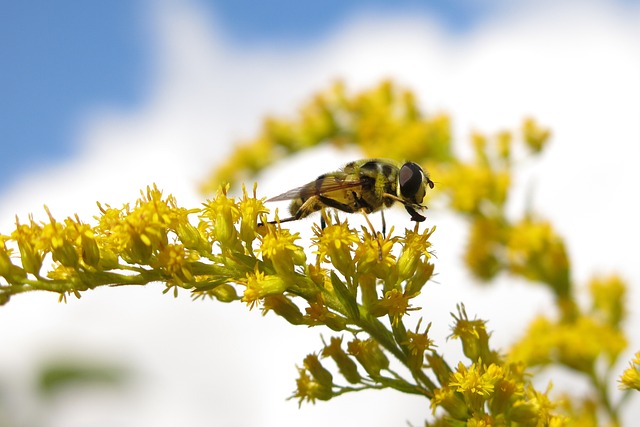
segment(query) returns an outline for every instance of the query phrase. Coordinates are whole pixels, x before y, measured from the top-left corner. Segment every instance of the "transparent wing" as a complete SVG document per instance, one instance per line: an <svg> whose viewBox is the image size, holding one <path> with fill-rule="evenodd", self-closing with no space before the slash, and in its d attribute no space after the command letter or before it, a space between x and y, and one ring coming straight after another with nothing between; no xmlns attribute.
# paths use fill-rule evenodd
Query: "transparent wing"
<svg viewBox="0 0 640 427"><path fill-rule="evenodd" d="M309 183L304 186L298 187L290 190L286 192L272 198L266 200L266 202L273 202L278 201L289 200L294 199L300 197L300 196L307 186L308 186L314 183Z"/></svg>
<svg viewBox="0 0 640 427"><path fill-rule="evenodd" d="M318 179L303 186L293 189L267 200L269 202L288 200L299 198L307 199L312 196L323 195L336 191L347 189L361 188L367 181L359 179L350 179L349 175L345 176L325 176Z"/></svg>

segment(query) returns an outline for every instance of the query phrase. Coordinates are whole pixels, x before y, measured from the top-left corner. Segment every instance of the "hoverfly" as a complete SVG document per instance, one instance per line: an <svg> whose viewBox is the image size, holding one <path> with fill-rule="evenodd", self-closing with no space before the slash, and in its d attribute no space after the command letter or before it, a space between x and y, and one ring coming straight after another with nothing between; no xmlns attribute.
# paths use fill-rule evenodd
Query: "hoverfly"
<svg viewBox="0 0 640 427"><path fill-rule="evenodd" d="M292 200L289 209L291 217L280 220L281 223L300 219L325 208L332 208L349 213L361 212L365 214L381 211L382 216L383 236L387 230L382 210L398 202L403 205L413 221L421 222L427 219L416 211L426 209L423 203L427 187L434 188L434 183L429 176L418 164L411 162L401 164L385 159L364 159L351 162L337 171L320 175L316 180L267 200L268 202ZM321 224L324 228L325 219L321 216Z"/></svg>

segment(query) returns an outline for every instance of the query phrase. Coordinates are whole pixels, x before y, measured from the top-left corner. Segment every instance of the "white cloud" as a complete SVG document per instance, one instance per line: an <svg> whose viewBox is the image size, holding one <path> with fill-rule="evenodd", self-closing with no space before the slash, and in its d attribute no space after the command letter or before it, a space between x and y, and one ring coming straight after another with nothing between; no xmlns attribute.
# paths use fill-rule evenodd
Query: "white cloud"
<svg viewBox="0 0 640 427"><path fill-rule="evenodd" d="M389 76L416 90L428 111L444 110L453 113L455 135L461 143L473 128L488 131L517 126L524 115L532 114L554 129L553 143L540 162L524 170L517 195L522 200L529 178L535 179L535 207L553 220L568 241L579 285L594 272L618 271L633 284L639 282L632 245L640 236L635 186L639 182L640 136L640 65L638 9L594 2L536 6L513 10L464 35L449 35L435 21L423 16L368 16L355 18L325 41L306 46L242 48L228 44L196 7L181 3L151 11L157 30L157 74L152 76L148 101L138 112L96 111L82 127L83 143L74 159L22 181L0 202L0 226L9 231L16 212L24 219L29 211L43 217L42 204L46 203L59 218L78 212L84 219L96 214L95 200L116 205L135 199L139 190L154 181L188 207L200 204L195 185L228 151L235 140L253 136L264 113L293 114L303 98L340 76L353 88L363 88ZM214 302L190 302L186 294L177 300L161 295L158 286L147 289L110 288L85 294L81 300L59 306L52 295L20 295L0 310L0 334L3 338L0 369L11 365L17 383L49 349L110 356L134 365L140 372L139 392L101 407L63 406L45 425L81 425L94 413L91 425L287 425L357 424L361 425L420 424L429 407L425 401L372 392L297 409L296 403L283 401L294 387L295 364L321 345L316 331L289 327L277 319ZM432 212L437 225L438 283L423 295L426 315L441 319L437 336L447 336L448 314L459 300L467 301L468 311L490 318L496 340L505 345L532 314L544 310L550 299L544 292L502 282L492 291L478 290L456 266L462 240L460 223ZM266 193L281 191L297 165L289 163L265 178L260 188ZM322 162L297 159L308 168L297 174L301 180L312 179L323 164L340 165L345 159L332 160L332 154L321 151ZM629 299L632 311L640 304L640 295L631 288ZM632 323L639 324L638 311L633 312ZM640 416L636 408L626 419ZM526 308L513 303L528 300Z"/></svg>

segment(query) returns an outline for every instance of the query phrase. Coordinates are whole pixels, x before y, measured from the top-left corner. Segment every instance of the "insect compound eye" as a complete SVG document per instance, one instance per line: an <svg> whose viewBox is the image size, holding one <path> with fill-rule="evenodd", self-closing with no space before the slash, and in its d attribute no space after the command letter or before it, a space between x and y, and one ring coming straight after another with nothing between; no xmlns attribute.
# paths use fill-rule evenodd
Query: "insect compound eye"
<svg viewBox="0 0 640 427"><path fill-rule="evenodd" d="M405 198L416 203L421 203L425 194L425 190L423 186L424 177L424 173L421 167L415 163L411 162L406 162L401 168L399 174L399 182L401 195Z"/></svg>

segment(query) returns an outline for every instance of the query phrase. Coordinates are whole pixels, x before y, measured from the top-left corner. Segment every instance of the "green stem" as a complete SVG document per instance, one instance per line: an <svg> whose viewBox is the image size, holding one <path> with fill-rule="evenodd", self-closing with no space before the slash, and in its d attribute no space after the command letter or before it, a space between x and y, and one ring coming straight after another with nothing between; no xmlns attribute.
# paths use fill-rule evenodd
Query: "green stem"
<svg viewBox="0 0 640 427"><path fill-rule="evenodd" d="M360 307L361 314L360 319L355 323L360 327L392 354L404 365L408 368L416 380L427 388L425 395L430 399L433 392L437 387L425 373L419 369L413 369L410 365L406 355L402 349L397 345L393 336L388 330L377 318L373 317L362 307Z"/></svg>

